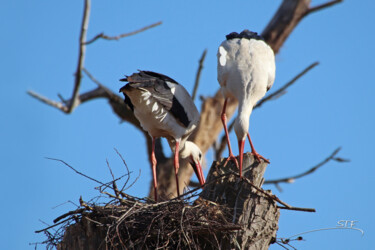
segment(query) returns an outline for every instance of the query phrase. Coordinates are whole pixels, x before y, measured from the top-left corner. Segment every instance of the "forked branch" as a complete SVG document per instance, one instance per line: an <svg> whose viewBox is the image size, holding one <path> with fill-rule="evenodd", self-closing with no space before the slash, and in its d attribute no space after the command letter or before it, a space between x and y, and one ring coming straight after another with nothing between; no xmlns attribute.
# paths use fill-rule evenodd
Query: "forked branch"
<svg viewBox="0 0 375 250"><path fill-rule="evenodd" d="M160 25L163 23L160 21L153 24L149 25L137 30L131 32L125 33L115 36L110 36L106 35L103 33L101 33L97 35L85 43L85 45L91 44L92 43L101 38L107 40L118 40L122 38L137 34L144 31Z"/></svg>
<svg viewBox="0 0 375 250"><path fill-rule="evenodd" d="M277 179L271 180L267 180L263 183L266 184L274 184L276 185L280 183L292 183L297 179L301 178L314 172L318 169L323 166L327 163L332 160L339 162L348 162L351 160L341 158L336 156L341 149L341 147L340 147L336 149L335 148L334 152L325 159L316 165L304 172L296 175L284 178Z"/></svg>

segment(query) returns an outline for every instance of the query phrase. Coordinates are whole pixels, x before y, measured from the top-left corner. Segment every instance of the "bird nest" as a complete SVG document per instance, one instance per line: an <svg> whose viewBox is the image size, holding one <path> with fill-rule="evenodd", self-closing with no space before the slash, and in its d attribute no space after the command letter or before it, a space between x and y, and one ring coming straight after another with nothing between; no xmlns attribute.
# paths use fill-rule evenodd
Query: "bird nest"
<svg viewBox="0 0 375 250"><path fill-rule="evenodd" d="M151 201L130 196L121 192L116 197L118 191L113 194L107 193L113 200L107 204L97 205L93 202L85 202L80 198L80 207L61 216L54 220L54 228L59 227L54 233L50 233L51 227L39 231L45 233L48 239L43 243L47 244L47 248L68 249L78 249L81 245L94 249L135 249L181 248L196 249L218 247L220 237L228 237L224 232L240 230L240 226L230 222L230 213L229 209L212 202L199 198L192 202L188 202L198 194L189 192L191 196L180 199L174 199L157 203Z"/></svg>

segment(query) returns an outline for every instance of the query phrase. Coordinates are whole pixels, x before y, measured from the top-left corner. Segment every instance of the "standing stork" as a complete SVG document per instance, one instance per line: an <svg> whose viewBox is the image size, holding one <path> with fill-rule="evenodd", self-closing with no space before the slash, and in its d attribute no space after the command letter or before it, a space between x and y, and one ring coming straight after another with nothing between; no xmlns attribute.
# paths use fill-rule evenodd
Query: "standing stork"
<svg viewBox="0 0 375 250"><path fill-rule="evenodd" d="M202 157L201 151L195 143L186 140L197 126L199 121L200 115L192 99L184 87L180 85L173 79L165 75L149 71L140 71L120 80L129 82L119 90L125 95L125 102L133 111L135 116L139 121L143 129L148 132L152 139L152 155L151 155L155 201L157 201L157 185L155 147L155 139L159 137L165 137L174 153L174 164L178 197L180 193L178 178L179 162L179 154L183 159L187 159L192 166L196 174L201 185L203 186L205 181L201 165Z"/></svg>
<svg viewBox="0 0 375 250"><path fill-rule="evenodd" d="M228 144L229 154L228 160L234 160L238 167L237 161L232 152L226 123L227 119L225 114L228 98L235 99L239 101L238 114L234 122L234 129L238 140L240 161L239 166L240 175L242 178L242 171L243 155L245 140L247 135L251 147L252 153L259 162L262 159L269 163L269 161L256 152L248 132L249 126L249 120L252 110L255 105L265 94L272 86L275 78L275 59L273 50L257 33L245 30L240 33L233 32L229 34L219 47L217 56L218 60L218 82L220 83L225 99L221 116L225 131Z"/></svg>

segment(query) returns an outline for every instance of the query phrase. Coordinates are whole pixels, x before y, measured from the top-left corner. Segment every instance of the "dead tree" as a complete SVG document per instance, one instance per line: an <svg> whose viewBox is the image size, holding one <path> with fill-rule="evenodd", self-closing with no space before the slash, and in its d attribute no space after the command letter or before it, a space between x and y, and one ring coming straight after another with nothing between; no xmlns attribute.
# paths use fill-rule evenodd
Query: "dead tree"
<svg viewBox="0 0 375 250"><path fill-rule="evenodd" d="M115 114L123 120L131 124L140 130L145 136L147 141L148 155L151 155L151 138L142 129L139 123L131 111L123 102L123 97L116 94L95 79L84 67L85 51L86 46L94 42L99 39L117 40L146 30L162 24L158 22L138 30L112 37L102 33L87 41L85 36L88 28L91 0L85 0L85 5L81 28L79 57L75 74L73 93L71 98L67 100L59 96L62 101L54 101L40 95L32 91L27 91L30 95L45 103L58 109L65 113L69 114L81 104L87 101L99 98L103 98L107 99ZM270 46L271 46L276 54L280 49L287 38L302 19L312 13L342 1L340 0L334 0L318 6L310 7L310 0L284 0L270 22L262 33L262 35ZM200 147L203 153L213 146L222 130L221 120L219 118L224 100L219 89L212 97L205 98L201 106L201 117L199 126L190 138L193 141ZM167 157L163 154L162 145L159 140L156 144L156 156L158 163L157 177L159 185L158 190L163 195L172 197L176 196L176 186L173 173L173 160ZM190 167L181 164L179 172L180 187L185 187L190 181L193 171ZM98 85L98 87L90 91L80 94L81 77L84 73ZM230 119L236 109L237 105L236 101L228 101L227 112L228 119ZM289 85L283 87L264 99L260 104L272 99L271 97L275 95L291 85L295 81L291 81ZM216 151L217 160L220 157L225 145L222 137L221 145ZM200 69L202 68L205 52L200 62ZM153 198L153 188L150 188L149 196ZM308 67L306 71L318 64L316 63ZM199 69L197 76L201 73ZM196 85L199 82L197 77Z"/></svg>
<svg viewBox="0 0 375 250"><path fill-rule="evenodd" d="M194 238L194 230L178 236L186 243L176 242L181 244L197 243L197 246L208 246L207 242L214 242L216 246L227 248L243 248L266 249L275 239L276 231L278 227L279 208L309 211L309 209L295 208L281 201L268 191L264 191L261 187L264 181L262 177L267 164L256 164L251 157L246 156L248 170L243 181L239 181L233 170L229 170L232 164L228 164L228 169L222 166L221 161L213 164L208 177L208 182L200 198L196 201L198 205L205 204L208 208L211 201L220 209L213 214L222 218L227 225L232 226L230 236L222 237L214 230L221 227L216 225L205 230L213 230L213 234L207 235L206 239ZM109 40L118 39L143 31L161 24L160 22L154 24L136 31L113 37L108 36L102 33L87 41L86 32L88 27L90 8L90 0L85 0L85 5L81 29L79 55L72 97L67 100L60 97L62 101L53 101L34 92L30 91L28 93L39 100L68 114L84 102L98 98L106 98L115 114L142 131L146 137L149 156L151 151L151 138L142 129L130 109L125 105L122 97L114 93L98 81L84 68L85 47L99 39L105 39ZM310 7L310 0L284 0L262 34L266 41L277 54L285 41L302 19L312 13L340 2L342 0L334 0L318 6ZM190 139L198 145L204 153L215 144L222 130L222 124L219 118L224 100L219 89L212 97L205 98L202 103L200 124ZM156 144L156 156L158 163L157 179L159 184L158 189L162 196L169 197L176 197L176 186L173 169L173 159L164 156L160 139ZM260 101L257 107L279 95L305 73L318 64L314 63L292 80ZM185 187L190 181L193 171L191 167L181 165L179 172L180 187ZM80 93L81 79L83 72L99 86L94 89L84 93ZM81 205L84 207L80 212L81 217L77 219L77 223L86 223L90 229L93 225L86 221L95 220L88 216L87 210L93 215L93 207ZM114 248L124 246L122 237L117 230L117 236L110 239L105 238L105 244L110 243ZM228 102L226 113L229 120L237 108L237 102L232 100ZM121 205L130 204L137 206L131 199L121 197L120 193L115 193L114 198L118 199ZM96 227L109 224L108 218L95 218ZM216 149L216 155L218 160L225 146L225 141L221 138L221 144ZM200 62L196 84L197 85L205 54L204 53ZM65 243L58 246L62 249L73 249L75 245L64 247ZM336 151L330 158L341 162L342 158L334 158ZM122 215L115 213L111 215L112 219ZM153 197L153 188L150 188L149 197ZM276 185L282 181L275 180L271 183ZM70 238L69 233L70 228L64 237ZM210 221L212 214L205 218ZM107 238L109 230L106 234L100 234ZM149 246L161 246L154 243ZM169 206L175 205L172 200ZM74 212L68 216L79 214ZM222 196L233 198L223 199ZM186 209L193 209L193 205ZM191 233L192 238L187 237ZM111 212L117 210L112 208ZM230 210L227 214L226 208ZM241 228L237 228L239 224Z"/></svg>

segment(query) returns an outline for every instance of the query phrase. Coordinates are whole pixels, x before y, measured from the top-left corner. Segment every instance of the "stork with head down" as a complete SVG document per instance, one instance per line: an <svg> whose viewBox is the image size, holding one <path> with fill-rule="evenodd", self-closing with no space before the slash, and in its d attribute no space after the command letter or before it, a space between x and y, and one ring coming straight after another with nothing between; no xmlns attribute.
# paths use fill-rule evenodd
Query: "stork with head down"
<svg viewBox="0 0 375 250"><path fill-rule="evenodd" d="M174 154L174 166L176 179L177 193L180 197L180 192L178 179L179 161L179 156L183 159L188 160L195 172L202 187L205 181L201 165L202 159L202 153L198 146L194 143L186 140L197 126L199 121L200 115L192 99L184 87L171 78L162 74L149 71L140 71L120 80L129 82L119 90L125 95L125 102L133 111L135 116L139 121L143 129L148 132L152 139L152 154L151 156L155 201L157 201L157 185L155 147L155 139L161 137L166 138Z"/></svg>
<svg viewBox="0 0 375 250"><path fill-rule="evenodd" d="M222 42L219 47L217 56L218 60L217 69L218 67L218 78L225 100L221 116L225 131L228 144L229 154L228 160L231 159L238 165L237 161L232 152L226 122L227 118L225 112L228 99L232 98L237 100L239 104L238 109L238 115L234 122L234 129L238 140L239 150L239 168L241 178L242 176L242 169L244 145L247 135L252 151L252 153L259 162L261 158L267 162L269 161L256 152L248 132L249 126L249 119L253 108L272 86L275 78L275 57L272 48L265 42L263 38L256 33L248 30L243 30L240 34L233 32L226 36L226 40Z"/></svg>

